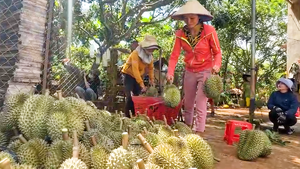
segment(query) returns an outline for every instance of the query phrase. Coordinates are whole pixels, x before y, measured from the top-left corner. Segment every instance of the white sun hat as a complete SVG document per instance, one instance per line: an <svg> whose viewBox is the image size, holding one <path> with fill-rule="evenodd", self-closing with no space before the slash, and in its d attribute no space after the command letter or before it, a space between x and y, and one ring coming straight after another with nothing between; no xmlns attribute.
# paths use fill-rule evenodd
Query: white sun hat
<svg viewBox="0 0 300 169"><path fill-rule="evenodd" d="M186 4L182 6L179 10L172 15L171 18L177 20L184 20L183 15L190 14L196 14L200 16L200 20L203 22L205 22L209 21L213 19L213 17L208 10L203 7L197 0L189 0Z"/></svg>
<svg viewBox="0 0 300 169"><path fill-rule="evenodd" d="M160 47L157 42L155 37L151 35L145 35L144 40L142 42L141 41L139 45L143 48L150 49L159 49Z"/></svg>

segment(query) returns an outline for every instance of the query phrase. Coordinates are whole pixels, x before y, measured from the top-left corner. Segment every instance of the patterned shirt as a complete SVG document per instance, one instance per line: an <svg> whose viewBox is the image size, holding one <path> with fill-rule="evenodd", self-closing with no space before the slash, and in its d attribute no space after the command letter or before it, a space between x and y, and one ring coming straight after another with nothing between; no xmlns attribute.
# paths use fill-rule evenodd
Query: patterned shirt
<svg viewBox="0 0 300 169"><path fill-rule="evenodd" d="M200 39L203 28L203 27L202 25L198 25L196 26L200 26L200 30L198 34L196 35L198 36L193 37L192 34L191 34L186 26L183 27L183 32L184 30L185 36L186 36L188 41L193 48L194 48Z"/></svg>

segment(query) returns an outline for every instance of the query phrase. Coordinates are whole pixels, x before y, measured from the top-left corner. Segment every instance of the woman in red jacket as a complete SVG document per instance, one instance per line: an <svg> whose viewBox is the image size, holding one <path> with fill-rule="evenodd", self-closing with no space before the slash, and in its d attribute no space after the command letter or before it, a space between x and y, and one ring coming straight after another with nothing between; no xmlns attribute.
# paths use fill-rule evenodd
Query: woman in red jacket
<svg viewBox="0 0 300 169"><path fill-rule="evenodd" d="M174 78L174 71L182 48L185 52L184 57L185 65L184 88L185 98L184 107L184 120L187 125L192 126L194 114L196 116L195 126L193 130L200 135L205 129L207 110L207 98L203 92L203 85L206 79L214 72L219 72L221 64L221 51L216 31L212 26L204 24L202 23L213 19L212 15L196 0L190 0L175 13L173 14L172 18L176 20L182 20L187 24L181 29L176 31L175 35L176 35L174 47L169 60L169 65L168 69L167 80L172 82ZM196 102L196 112L194 113L194 105Z"/></svg>

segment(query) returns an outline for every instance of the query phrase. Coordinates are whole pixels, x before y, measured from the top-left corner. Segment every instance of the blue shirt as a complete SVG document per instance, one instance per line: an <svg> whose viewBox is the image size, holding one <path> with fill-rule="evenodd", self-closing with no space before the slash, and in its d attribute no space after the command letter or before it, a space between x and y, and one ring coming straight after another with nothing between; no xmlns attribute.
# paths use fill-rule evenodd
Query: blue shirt
<svg viewBox="0 0 300 169"><path fill-rule="evenodd" d="M285 112L287 113L287 116L291 117L295 116L296 113L299 105L298 101L296 97L292 92L282 93L278 91L276 91L272 93L268 101L267 105L268 109L272 109L275 106L280 108Z"/></svg>

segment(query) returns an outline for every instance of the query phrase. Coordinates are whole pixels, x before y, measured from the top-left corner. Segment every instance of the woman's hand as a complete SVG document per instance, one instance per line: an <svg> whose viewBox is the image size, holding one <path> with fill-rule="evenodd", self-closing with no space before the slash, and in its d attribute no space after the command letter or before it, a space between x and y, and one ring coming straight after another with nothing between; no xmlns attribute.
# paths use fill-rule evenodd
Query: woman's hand
<svg viewBox="0 0 300 169"><path fill-rule="evenodd" d="M167 74L166 77L167 81L169 81L172 85L174 78L174 76Z"/></svg>
<svg viewBox="0 0 300 169"><path fill-rule="evenodd" d="M216 66L216 64L213 68L213 73L218 73L220 70L219 66Z"/></svg>
<svg viewBox="0 0 300 169"><path fill-rule="evenodd" d="M143 93L146 92L147 88L144 86L140 87L142 88L141 92Z"/></svg>
<svg viewBox="0 0 300 169"><path fill-rule="evenodd" d="M155 87L155 83L152 81L150 81L150 85L154 87Z"/></svg>

